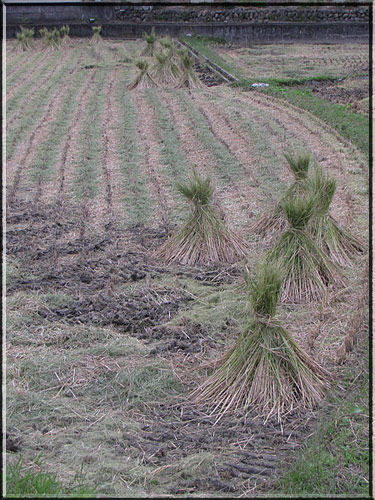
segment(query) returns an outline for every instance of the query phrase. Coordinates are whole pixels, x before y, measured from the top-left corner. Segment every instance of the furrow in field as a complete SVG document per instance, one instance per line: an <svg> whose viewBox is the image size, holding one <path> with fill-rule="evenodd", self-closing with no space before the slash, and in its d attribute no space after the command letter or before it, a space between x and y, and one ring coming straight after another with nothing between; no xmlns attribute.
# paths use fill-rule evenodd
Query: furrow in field
<svg viewBox="0 0 375 500"><path fill-rule="evenodd" d="M236 135L241 138L245 153L242 160L246 161L247 156L255 173L257 185L256 196L269 202L275 202L280 196L280 192L285 191L293 178L283 154L289 149L302 149L303 145L289 134L266 113L254 106L245 106L237 100L233 92L226 91L224 95L216 90L212 90L209 94L205 94L206 101L211 104L212 109L217 110L235 134L229 144L236 143ZM220 134L221 127L217 130Z"/></svg>
<svg viewBox="0 0 375 500"><path fill-rule="evenodd" d="M7 161L7 183L11 186L10 189L8 201L10 203L14 200L21 181L21 174L23 182L27 181L25 174L30 164L35 146L45 139L48 134L48 130L50 125L50 121L56 113L63 99L64 95L59 87L52 96L52 97L48 104L47 109L42 116L33 130L30 136L20 146L15 157ZM64 79L61 85L72 78L69 73ZM80 59L76 63L76 67L78 66ZM66 86L65 91L69 90Z"/></svg>
<svg viewBox="0 0 375 500"><path fill-rule="evenodd" d="M146 99L153 112L155 135L161 146L162 174L169 183L168 187L172 195L174 202L173 211L171 215L172 221L177 223L185 220L186 208L186 202L178 192L175 186L176 182L186 182L188 175L188 164L186 156L181 147L181 143L179 135L176 130L174 121L171 113L167 105L161 97L159 90L149 89L145 91Z"/></svg>
<svg viewBox="0 0 375 500"><path fill-rule="evenodd" d="M7 52L6 61L6 77L8 83L17 76L17 73L23 73L25 67L29 68L34 60L30 60L30 53L25 52L21 53L14 52L10 56ZM41 54L36 53L35 56L38 55L40 56Z"/></svg>
<svg viewBox="0 0 375 500"><path fill-rule="evenodd" d="M51 121L45 125L48 130L43 134L43 138L38 142L30 163L29 168L35 187L34 203L49 203L55 191L57 176L56 167L61 146L62 141L68 132L74 107L81 88L85 80L85 74L81 71L76 71L72 76L69 83L69 87L62 92L59 99L53 104L52 117Z"/></svg>
<svg viewBox="0 0 375 500"><path fill-rule="evenodd" d="M78 55L76 51L65 54L61 57L53 71L46 80L44 87L35 89L33 93L33 99L29 100L25 107L22 109L22 113L16 113L14 120L7 121L7 160L9 160L17 154L18 146L23 143L22 138L27 132L35 126L35 120L40 116L50 100L64 85L69 80L71 73L76 70L79 63L78 59ZM52 97L49 93L53 92ZM72 71L66 72L70 69Z"/></svg>
<svg viewBox="0 0 375 500"><path fill-rule="evenodd" d="M10 130L14 123L21 118L19 111L25 103L30 103L34 97L42 90L45 85L47 85L52 75L61 68L61 63L64 62L68 55L67 52L63 59L56 53L46 53L43 61L44 63L42 69L48 68L46 73L35 73L33 78L24 80L21 86L14 90L19 90L18 95L14 91L12 96L7 96L7 128Z"/></svg>
<svg viewBox="0 0 375 500"><path fill-rule="evenodd" d="M233 224L246 227L252 214L250 207L246 183L249 182L250 188L252 183L246 177L237 158L223 141L216 134L207 118L195 103L190 93L183 93L178 90L175 94L179 102L184 113L186 113L191 123L192 133L204 149L209 152L213 160L213 168L219 182L218 194L217 198L223 206Z"/></svg>
<svg viewBox="0 0 375 500"><path fill-rule="evenodd" d="M150 194L153 188L152 184L145 171L146 161L144 152L141 143L141 138L137 132L138 115L138 111L131 97L131 92L125 87L131 78L131 72L123 70L119 74L119 79L114 93L113 112L115 119L110 131L114 133L114 141L116 144L116 152L118 159L118 173L123 194L121 202L122 208L121 213L126 222L131 225L143 225L150 224L153 210L153 204Z"/></svg>
<svg viewBox="0 0 375 500"><path fill-rule="evenodd" d="M257 171L260 167L259 160L255 157L253 144L250 137L245 137L238 127L220 110L221 103L210 103L207 99L205 95L199 94L193 94L193 100L197 105L202 114L206 117L212 132L218 139L237 159L243 171L245 178L249 181L252 195L255 195L260 182L257 178Z"/></svg>
<svg viewBox="0 0 375 500"><path fill-rule="evenodd" d="M23 85L29 88L33 88L34 86L43 85L37 81L44 73L45 68L49 63L48 59L50 54L47 53L41 54L40 53L35 55L29 63L22 66L22 70L16 74L7 75L7 88L9 91L6 96L6 100L10 103L17 91L22 90Z"/></svg>
<svg viewBox="0 0 375 500"><path fill-rule="evenodd" d="M173 93L163 91L160 94L169 110L180 141L182 150L190 167L194 167L204 176L210 177L215 188L214 203L219 205L222 215L229 221L231 226L246 224L248 221L248 212L249 206L244 199L239 201L237 189L232 190L229 185L223 186L218 175L215 157L211 150L207 149L194 132L195 124L187 112L182 107L179 101ZM188 178L191 172L189 167L184 177ZM225 214L223 210L225 207Z"/></svg>
<svg viewBox="0 0 375 500"><path fill-rule="evenodd" d="M115 112L115 107L113 94L115 85L118 77L118 73L115 68L110 74L104 91L105 95L105 99L101 130L102 144L102 149L100 161L100 173L98 178L100 189L98 196L95 200L97 203L95 211L95 217L100 218L105 229L107 230L113 227L115 222L115 218L119 218L122 212L121 207L122 192L120 179L117 166L119 161L116 151L116 144L112 127L118 121L118 117Z"/></svg>
<svg viewBox="0 0 375 500"><path fill-rule="evenodd" d="M151 180L152 188L152 195L155 201L154 203L153 224L158 225L162 224L168 230L170 226L170 212L173 205L173 200L170 192L166 191L166 186L169 184L161 173L162 169L161 148L156 136L154 125L154 118L152 110L146 101L143 91L132 90L131 95L131 99L138 112L138 118L137 129L141 142L144 153L144 169L147 173L148 178Z"/></svg>
<svg viewBox="0 0 375 500"><path fill-rule="evenodd" d="M237 96L240 102L246 103L249 107L255 106L266 111L291 136L295 138L303 144L307 150L311 152L328 173L334 177L338 183L338 188L332 206L332 213L340 221L344 221L348 219L348 211L350 208L348 205L348 180L351 171L359 168L358 159L362 163L364 159L360 159L358 151L350 147L347 147L337 140L336 134L330 134L327 128L321 128L315 120L310 120L308 115L306 116L299 110L292 109L282 105L279 101L272 99L263 99L263 96L255 96L252 94L245 96ZM359 203L363 206L363 198Z"/></svg>
<svg viewBox="0 0 375 500"><path fill-rule="evenodd" d="M74 205L79 205L77 227L80 239L86 241L88 234L90 237L94 234L103 232L103 220L96 214L98 193L100 192L99 177L99 164L102 153L102 142L101 138L102 118L105 99L105 91L107 79L107 72L105 68L99 68L95 73L95 79L92 86L92 92L86 102L85 117L81 127L79 131L76 144L77 148L74 153L73 166L74 172L71 180L71 184L67 187ZM84 246L81 257L85 257L85 248Z"/></svg>
<svg viewBox="0 0 375 500"><path fill-rule="evenodd" d="M93 91L93 83L96 72L94 71L87 74L85 80L84 84L81 88L76 100L74 113L73 113L63 145L59 153L56 168L57 173L55 187L51 194L52 199L55 199L58 205L63 205L67 200L67 186L71 185L73 181L72 167L74 159L78 149L77 140L83 121L85 115L86 103Z"/></svg>

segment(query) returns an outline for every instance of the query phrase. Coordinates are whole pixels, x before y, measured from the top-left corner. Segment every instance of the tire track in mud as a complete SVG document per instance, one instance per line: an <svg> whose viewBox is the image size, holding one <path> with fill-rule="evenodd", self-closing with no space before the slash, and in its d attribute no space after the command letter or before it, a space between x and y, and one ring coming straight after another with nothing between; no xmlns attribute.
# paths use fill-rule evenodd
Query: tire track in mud
<svg viewBox="0 0 375 500"><path fill-rule="evenodd" d="M35 66L32 63L25 68L25 76L18 81L16 85L12 86L11 90L6 96L7 101L13 98L16 92L26 83L29 85L32 83L32 85L38 85L38 82L33 83L29 81L33 79L33 78L37 72L42 71L47 64L44 64L51 54L47 52L38 62ZM25 96L25 99L21 103L27 100L29 96ZM28 69L30 65L33 69L29 70ZM8 83L11 85L11 82ZM38 56L41 54L37 54Z"/></svg>
<svg viewBox="0 0 375 500"><path fill-rule="evenodd" d="M167 231L169 231L170 225L170 213L173 202L171 195L164 187L168 184L160 172L162 163L160 149L160 145L156 137L154 127L154 117L152 111L141 92L142 91L134 90L130 93L132 101L138 111L138 118L137 129L145 154L145 169L148 173L148 177L152 187L152 191L157 201L154 206L156 209L154 212L153 222L158 225L162 224Z"/></svg>
<svg viewBox="0 0 375 500"><path fill-rule="evenodd" d="M240 221L244 219L244 223L247 222L247 217L244 218L244 210L249 209L248 200L244 196L239 187L235 183L221 187L222 183L219 178L215 165L215 159L213 154L199 140L193 132L194 126L192 120L177 101L175 96L164 91L160 94L174 121L174 124L178 132L182 148L189 162L196 167L198 171L211 178L216 189L214 195L214 204L219 204L219 209L222 217L231 221ZM223 209L224 204L226 215Z"/></svg>
<svg viewBox="0 0 375 500"><path fill-rule="evenodd" d="M32 159L34 145L46 139L50 124L49 122L55 113L55 110L58 109L64 97L65 93L69 90L68 87L62 87L66 90L61 93L62 84L54 93L45 113L42 116L21 150L12 160L8 160L7 165L7 169L8 183L10 184L12 177L13 181L10 188L8 203L12 203L14 200L21 181L21 173L25 174ZM75 69L72 73L67 74L64 80L67 81L71 78L71 74L77 71L83 57L82 53L80 57L76 62ZM14 171L14 175L12 176L12 171Z"/></svg>
<svg viewBox="0 0 375 500"><path fill-rule="evenodd" d="M251 103L259 109L267 111L274 121L291 137L306 145L306 149L312 153L325 170L335 177L338 182L338 188L332 206L332 213L339 221L348 219L348 197L347 193L349 189L345 182L349 168L358 167L358 163L348 157L353 153L358 157L362 168L364 164L362 154L351 144L346 141L328 126L315 117L291 105L287 107L278 101L268 96L243 96L237 95L238 100L247 104ZM339 150L344 146L344 153Z"/></svg>
<svg viewBox="0 0 375 500"><path fill-rule="evenodd" d="M18 129L13 137L10 145L7 145L7 159L8 161L14 158L20 146L20 143L16 149L17 142L24 129L28 128L27 119L23 126L22 122L25 118L24 113L19 113L18 114L16 110L14 117L7 123L7 131L12 126L14 122L20 122ZM58 62L48 77L43 80L43 86L47 87L50 85L49 80L51 80L51 76L55 74L59 74L70 54L66 53ZM37 87L32 93L29 97L29 104L33 105L34 98L30 102L31 96L35 97L35 95L42 92L44 87ZM73 72L77 71L78 61L77 61L74 68L66 74L63 80L65 81L69 80L70 77ZM58 93L63 85L63 83L61 83L58 88L57 93ZM13 153L9 153L9 149L15 148L14 149ZM55 92L50 99L54 98L56 94L56 90ZM83 56L82 53L79 59L80 61ZM31 133L32 135L35 130Z"/></svg>

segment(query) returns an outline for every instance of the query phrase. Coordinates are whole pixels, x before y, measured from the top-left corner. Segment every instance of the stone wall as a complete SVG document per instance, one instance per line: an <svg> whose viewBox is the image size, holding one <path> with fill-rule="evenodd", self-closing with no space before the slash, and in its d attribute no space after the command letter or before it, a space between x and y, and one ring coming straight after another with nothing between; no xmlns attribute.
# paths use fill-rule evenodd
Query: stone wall
<svg viewBox="0 0 375 500"><path fill-rule="evenodd" d="M90 18L94 18L98 23L111 22L123 22L140 23L145 22L164 23L169 22L190 23L222 23L245 22L263 23L282 22L330 22L348 23L369 21L370 8L362 6L356 7L235 7L200 7L172 7L158 6L122 5L90 4L50 5L27 4L15 5L9 4L6 9L7 24L51 23L64 22L86 22Z"/></svg>

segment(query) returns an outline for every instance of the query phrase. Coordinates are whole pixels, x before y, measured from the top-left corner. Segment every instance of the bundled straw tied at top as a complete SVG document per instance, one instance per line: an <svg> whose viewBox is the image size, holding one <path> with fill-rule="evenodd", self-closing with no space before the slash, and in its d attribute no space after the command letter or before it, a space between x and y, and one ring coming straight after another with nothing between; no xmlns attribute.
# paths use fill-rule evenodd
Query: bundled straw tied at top
<svg viewBox="0 0 375 500"><path fill-rule="evenodd" d="M270 212L265 214L257 220L252 227L252 231L263 236L276 233L285 230L288 226L283 209L283 202L291 196L307 194L309 187L306 182L308 178L308 173L311 160L309 153L294 155L285 152L284 157L286 158L289 167L294 176L294 181L280 201L274 206Z"/></svg>
<svg viewBox="0 0 375 500"><path fill-rule="evenodd" d="M325 174L320 166L317 165L314 174L309 181L311 191L317 196L318 203L316 213L309 226L309 231L312 238L319 248L331 258L336 263L343 266L352 266L352 259L362 254L366 251L366 243L359 238L354 236L346 229L341 227L329 212L330 207L336 191L336 181Z"/></svg>
<svg viewBox="0 0 375 500"><path fill-rule="evenodd" d="M152 76L159 86L175 87L178 82L178 78L180 74L180 70L176 64L173 59L173 55L170 51L163 50L155 53L155 61L152 68Z"/></svg>
<svg viewBox="0 0 375 500"><path fill-rule="evenodd" d="M266 420L275 415L280 421L284 415L299 409L314 407L323 398L330 374L310 357L293 339L275 316L283 281L282 273L276 264L270 263L263 263L259 266L256 278L252 278L246 269L245 277L254 315L248 325L239 337L236 344L226 355L220 367L199 387L189 396L193 402L204 405L209 404L212 408L212 414L217 415L219 420L227 411L238 409L252 411Z"/></svg>
<svg viewBox="0 0 375 500"><path fill-rule="evenodd" d="M171 236L156 252L154 255L168 264L172 262L189 265L193 265L197 263L208 263L233 262L246 256L247 250L246 243L237 235L226 226L213 205L212 200L214 189L211 184L210 178L201 178L195 168L188 184L177 184L177 189L191 205L191 211L185 224L176 234Z"/></svg>
<svg viewBox="0 0 375 500"><path fill-rule="evenodd" d="M142 35L145 40L147 44L145 49L144 50L141 55L147 57L151 57L153 56L156 49L156 45L157 38L155 34L155 30L153 26L150 35L145 32L142 33Z"/></svg>
<svg viewBox="0 0 375 500"><path fill-rule="evenodd" d="M151 74L149 68L149 62L145 59L139 59L134 62L136 66L139 70L139 72L135 78L132 82L128 84L128 90L132 90L136 88L140 89L144 89L158 87L158 85Z"/></svg>
<svg viewBox="0 0 375 500"><path fill-rule="evenodd" d="M204 85L197 74L194 69L194 59L189 53L188 49L181 49L178 53L180 60L180 64L182 71L180 79L177 85L178 88L188 88L192 89L197 88L204 88Z"/></svg>
<svg viewBox="0 0 375 500"><path fill-rule="evenodd" d="M281 298L282 302L298 303L318 300L322 299L330 285L344 285L345 281L338 267L331 260L317 245L312 239L307 227L316 210L318 200L313 196L308 197L297 196L284 201L283 207L289 226L286 231L266 256L266 262L277 262L284 275Z"/></svg>
<svg viewBox="0 0 375 500"><path fill-rule="evenodd" d="M33 45L34 28L29 29L22 26L20 27L21 31L22 32L16 32L17 44L17 46L18 50L22 52L27 51L32 49Z"/></svg>
<svg viewBox="0 0 375 500"><path fill-rule="evenodd" d="M100 34L102 29L102 26L92 26L92 28L93 34L91 38L90 43L94 44L103 42L103 40Z"/></svg>

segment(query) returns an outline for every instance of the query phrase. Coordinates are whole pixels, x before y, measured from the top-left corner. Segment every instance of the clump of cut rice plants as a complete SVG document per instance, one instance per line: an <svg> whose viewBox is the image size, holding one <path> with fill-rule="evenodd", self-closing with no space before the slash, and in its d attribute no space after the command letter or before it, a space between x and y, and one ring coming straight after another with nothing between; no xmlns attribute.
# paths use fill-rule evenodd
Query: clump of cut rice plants
<svg viewBox="0 0 375 500"><path fill-rule="evenodd" d="M17 32L16 35L18 43L17 44L18 48L21 52L29 50L33 49L32 48L34 32L34 28L28 29L29 28L20 27L21 31L22 32Z"/></svg>
<svg viewBox="0 0 375 500"><path fill-rule="evenodd" d="M301 196L295 196L284 201L282 206L286 216L289 226L286 231L266 256L266 262L277 262L284 274L284 279L281 298L282 302L299 303L323 299L329 285L344 285L344 280L339 269L324 252L320 250L309 234L307 227L316 210L317 200L313 195L308 198Z"/></svg>
<svg viewBox="0 0 375 500"><path fill-rule="evenodd" d="M155 30L153 26L150 34L145 33L144 31L142 35L145 40L147 44L145 49L144 50L141 55L147 57L153 57L155 52L157 38L155 34Z"/></svg>
<svg viewBox="0 0 375 500"><path fill-rule="evenodd" d="M218 369L199 387L190 396L195 403L213 406L212 414L217 414L219 419L227 412L233 410L253 411L266 421L275 415L279 421L287 414L293 411L313 407L321 401L328 383L330 374L316 362L297 344L275 316L283 281L282 271L273 263L263 263L258 268L256 279L252 278L246 269L245 277L254 314L253 318L239 337L234 347L227 353Z"/></svg>
<svg viewBox="0 0 375 500"><path fill-rule="evenodd" d="M65 25L60 28L60 33L62 37L62 43L64 44L68 44L70 41L69 32L70 34L70 27L67 25Z"/></svg>
<svg viewBox="0 0 375 500"><path fill-rule="evenodd" d="M90 43L94 44L103 42L103 40L100 34L102 29L102 26L92 26L92 28L93 34L91 38Z"/></svg>
<svg viewBox="0 0 375 500"><path fill-rule="evenodd" d="M317 212L309 227L309 231L314 241L320 249L339 265L351 267L353 258L362 254L366 251L366 243L353 235L346 229L339 226L335 219L329 213L329 209L333 199L336 189L336 181L323 173L322 168L317 165L314 175L310 180L311 190L316 194L318 201Z"/></svg>
<svg viewBox="0 0 375 500"><path fill-rule="evenodd" d="M311 159L309 153L294 156L289 153L285 153L284 155L293 174L295 179L293 183L282 198L273 208L270 212L265 214L258 219L252 227L252 231L262 236L265 236L286 230L287 224L283 209L283 202L291 196L308 193L308 186L306 182L308 178L308 172Z"/></svg>
<svg viewBox="0 0 375 500"><path fill-rule="evenodd" d="M233 262L246 256L247 250L245 242L237 235L227 228L212 204L213 189L210 178L201 178L194 168L193 175L188 184L177 183L177 189L192 206L191 212L185 224L176 234L171 236L156 252L155 256L168 264L172 262L188 265L193 265L197 263L210 263Z"/></svg>
<svg viewBox="0 0 375 500"><path fill-rule="evenodd" d="M62 45L62 40L60 32L57 28L55 28L51 31L50 32L47 28L43 28L39 30L39 32L42 37L42 41L44 44L43 50L44 49L51 51L57 50L61 49Z"/></svg>
<svg viewBox="0 0 375 500"><path fill-rule="evenodd" d="M155 54L155 62L153 66L153 76L155 80L159 85L164 86L175 86L178 82L178 78L180 71L178 67L173 60L171 53L166 51L161 51Z"/></svg>
<svg viewBox="0 0 375 500"><path fill-rule="evenodd" d="M143 89L157 87L159 86L150 73L149 66L149 62L145 59L139 59L135 61L135 64L140 71L134 80L128 85L128 89L132 90L136 88Z"/></svg>
<svg viewBox="0 0 375 500"><path fill-rule="evenodd" d="M204 88L204 84L202 83L194 69L194 59L187 50L183 50L178 52L180 60L181 70L182 68L182 74L178 83L177 88Z"/></svg>

